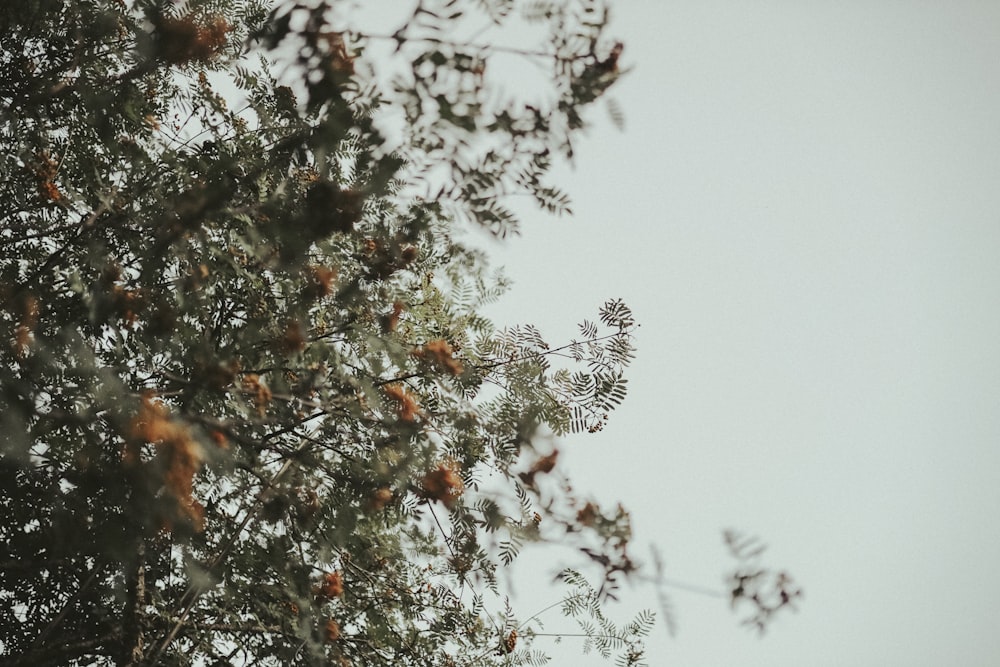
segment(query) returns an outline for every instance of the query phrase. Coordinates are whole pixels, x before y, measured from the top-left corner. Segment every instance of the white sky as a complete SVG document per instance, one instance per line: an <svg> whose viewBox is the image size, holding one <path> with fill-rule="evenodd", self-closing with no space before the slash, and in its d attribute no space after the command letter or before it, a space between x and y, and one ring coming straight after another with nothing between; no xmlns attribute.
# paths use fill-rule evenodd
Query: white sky
<svg viewBox="0 0 1000 667"><path fill-rule="evenodd" d="M664 2L617 0L613 32L626 42L624 61L636 69L613 93L627 113L627 130L619 134L602 115L578 153L578 167L553 179L574 195L576 215L572 220L535 219L495 256L518 284L493 313L500 321L536 323L554 343L575 335L575 325L609 297L624 297L642 324L630 396L601 435L569 438L560 449L579 488L591 488L608 501L621 499L632 509L639 543L656 542L666 555L669 577L722 590L721 573L730 566L719 535L726 526L761 535L770 545L767 562L789 568L806 590L802 611L779 620L763 640L737 625L723 601L678 591L673 595L681 633L672 640L659 628L651 642L650 665L884 666L995 665L1000 656L1000 312L1000 2L732 1ZM553 647L557 664L603 664L577 658L570 641ZM630 593L620 615L656 603L650 590Z"/></svg>

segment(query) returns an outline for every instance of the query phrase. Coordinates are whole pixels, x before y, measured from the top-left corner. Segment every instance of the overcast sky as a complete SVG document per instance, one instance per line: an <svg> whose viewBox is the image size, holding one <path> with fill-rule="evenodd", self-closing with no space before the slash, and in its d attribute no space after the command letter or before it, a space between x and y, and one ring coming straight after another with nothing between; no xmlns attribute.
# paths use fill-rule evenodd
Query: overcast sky
<svg viewBox="0 0 1000 667"><path fill-rule="evenodd" d="M672 640L659 628L651 642L650 665L721 666L996 665L1000 650L1000 153L1000 2L734 1L648 2L617 0L613 31L627 43L623 61L636 68L613 92L628 116L624 134L598 112L590 137L579 146L577 168L556 178L575 198L576 217L554 221L541 215L525 225L523 236L494 251L517 285L493 312L500 321L537 323L553 342L575 335L574 325L610 297L624 297L641 323L630 396L602 434L567 439L561 459L580 486L631 507L639 543L656 542L665 553L669 577L722 590L721 573L729 566L719 532L729 526L760 535L770 544L767 562L790 570L806 589L802 610L779 620L763 640L736 625L723 600L677 591L673 595L680 631ZM656 605L651 590L631 592L620 612ZM569 664L573 644L564 641L555 664Z"/></svg>

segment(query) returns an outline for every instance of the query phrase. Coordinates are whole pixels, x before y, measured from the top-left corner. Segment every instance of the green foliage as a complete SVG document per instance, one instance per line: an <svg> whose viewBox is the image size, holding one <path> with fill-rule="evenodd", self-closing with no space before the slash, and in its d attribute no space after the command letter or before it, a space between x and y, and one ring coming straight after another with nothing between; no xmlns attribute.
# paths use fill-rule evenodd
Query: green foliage
<svg viewBox="0 0 1000 667"><path fill-rule="evenodd" d="M0 651L8 664L354 664L358 665L543 664L529 632L516 642L518 623L497 576L529 544L558 536L609 579L629 570L627 513L583 512L540 443L543 434L597 429L623 398L635 324L624 303L609 301L579 341L553 348L530 326L498 329L478 311L506 288L479 252L455 240L462 225L479 225L502 237L517 230L513 199L526 196L551 213L569 212L568 196L544 181L555 155L570 156L585 110L616 80L618 48L604 39L605 9L597 2L422 2L388 35L355 27L347 3L266 2L255 0L48 0L0 7L0 217L0 317L7 332L0 352L1 504ZM546 29L536 51L481 44L472 37L479 21L502 29L521 13ZM499 53L548 69L538 94L505 95L490 65Z"/></svg>
<svg viewBox="0 0 1000 667"><path fill-rule="evenodd" d="M602 597L578 571L566 570L560 575L561 579L571 587L571 591L564 599L562 609L564 614L576 620L585 637L583 650L586 654L594 650L607 660L615 656L615 664L624 667L645 665L644 658L643 640L652 629L655 618L654 614L648 610L641 611L628 623L621 627L606 616L602 603Z"/></svg>
<svg viewBox="0 0 1000 667"><path fill-rule="evenodd" d="M548 436L599 430L624 397L636 323L625 303L612 299L580 327L580 339L552 347L532 325L498 328L480 312L507 288L482 253L459 242L463 228L476 225L500 236L517 232L516 197L557 215L571 211L567 195L545 181L555 157L570 158L586 111L618 78L621 46L605 39L606 7L599 1L422 0L384 34L356 24L347 0L272 3L261 0L41 0L0 6L0 320L6 334L0 345L0 663L63 665L541 665L547 660L534 645L536 616L521 622L507 601L500 573L531 543L559 541L597 574L596 590L574 571L564 577L577 591L565 611L585 622L593 650L638 665L650 614L619 628L600 609L634 569L628 513L582 500L562 474ZM501 32L520 18L541 29L539 47L525 48L476 41L484 25ZM538 90L511 89L500 56L542 70ZM763 579L750 572L737 582L745 593Z"/></svg>

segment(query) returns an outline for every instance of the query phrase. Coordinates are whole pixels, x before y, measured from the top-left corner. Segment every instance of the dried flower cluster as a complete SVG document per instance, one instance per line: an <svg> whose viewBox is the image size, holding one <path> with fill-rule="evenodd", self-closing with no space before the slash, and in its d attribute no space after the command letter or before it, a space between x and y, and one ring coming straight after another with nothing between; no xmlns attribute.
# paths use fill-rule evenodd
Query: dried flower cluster
<svg viewBox="0 0 1000 667"><path fill-rule="evenodd" d="M242 387L245 393L250 396L260 416L264 415L272 398L272 392L261 380L257 374L247 374L242 381Z"/></svg>
<svg viewBox="0 0 1000 667"><path fill-rule="evenodd" d="M412 352L413 356L429 362L455 376L460 375L464 370L462 364L453 357L454 352L452 346L445 340L438 339L429 342Z"/></svg>
<svg viewBox="0 0 1000 667"><path fill-rule="evenodd" d="M32 340L34 331L38 323L39 313L39 304L37 298L29 294L21 299L17 311L18 322L14 331L14 352L16 357L23 359L28 353Z"/></svg>
<svg viewBox="0 0 1000 667"><path fill-rule="evenodd" d="M397 412L399 419L406 422L413 422L420 413L419 407L416 401L410 393L399 383L392 383L384 386L383 390L388 398L396 404Z"/></svg>
<svg viewBox="0 0 1000 667"><path fill-rule="evenodd" d="M157 29L159 40L160 56L169 63L179 65L194 61L202 61L209 60L220 52L226 44L230 26L224 18L216 16L201 21L194 15L189 14L179 18L164 18L160 20Z"/></svg>
<svg viewBox="0 0 1000 667"><path fill-rule="evenodd" d="M517 629L512 629L505 640L504 644L504 648L506 653L511 653L515 649L517 642L518 636Z"/></svg>
<svg viewBox="0 0 1000 667"><path fill-rule="evenodd" d="M549 454L538 459L533 463L529 470L520 474L519 477L523 483L533 487L535 476L541 473L544 474L550 473L555 467L558 457L559 451L556 449Z"/></svg>
<svg viewBox="0 0 1000 667"><path fill-rule="evenodd" d="M332 294L333 290L333 284L337 277L337 273L334 269L323 266L309 266L308 273L309 280L303 291L303 296L308 300L316 300L324 298Z"/></svg>
<svg viewBox="0 0 1000 667"><path fill-rule="evenodd" d="M349 53L343 33L337 32L326 32L319 36L326 44L326 56L324 65L328 72L336 78L347 78L354 75L354 57Z"/></svg>
<svg viewBox="0 0 1000 667"><path fill-rule="evenodd" d="M383 510L394 498L394 494L389 488L381 487L375 491L370 501L372 508L377 511Z"/></svg>
<svg viewBox="0 0 1000 667"><path fill-rule="evenodd" d="M591 502L587 502L577 513L576 518L576 522L583 526L592 526L600 516L599 508Z"/></svg>
<svg viewBox="0 0 1000 667"><path fill-rule="evenodd" d="M307 341L305 332L301 323L297 320L291 320L286 323L283 333L277 342L278 350L284 354L293 354L302 351L306 346Z"/></svg>
<svg viewBox="0 0 1000 667"><path fill-rule="evenodd" d="M402 313L404 309L404 304L399 301L395 301L390 312L382 316L381 321L383 331L387 333L395 331L398 325Z"/></svg>
<svg viewBox="0 0 1000 667"><path fill-rule="evenodd" d="M452 508L464 492L464 484L459 472L459 465L453 461L446 461L441 463L434 469L425 474L421 482L422 495L427 499L440 502L448 508Z"/></svg>
<svg viewBox="0 0 1000 667"><path fill-rule="evenodd" d="M344 590L342 574L338 571L332 571L324 575L319 584L315 589L315 593L318 598L328 600L339 597L343 594Z"/></svg>
<svg viewBox="0 0 1000 667"><path fill-rule="evenodd" d="M42 151L36 154L36 160L32 169L35 178L37 182L38 194L44 200L50 202L58 202L62 200L63 196L54 181L58 172L58 162L50 156L48 152Z"/></svg>
<svg viewBox="0 0 1000 667"><path fill-rule="evenodd" d="M167 408L149 392L142 397L138 414L131 420L123 458L127 466L141 465L141 443L153 443L156 451L155 464L161 475L163 488L176 502L178 511L176 518L189 520L198 531L203 530L204 510L201 504L193 498L194 477L203 462L202 449L187 426L170 418ZM171 529L173 517L164 517L164 528Z"/></svg>
<svg viewBox="0 0 1000 667"><path fill-rule="evenodd" d="M111 306L114 316L130 325L135 324L139 314L145 306L146 300L140 290L127 288L121 285L115 284L111 290Z"/></svg>
<svg viewBox="0 0 1000 667"><path fill-rule="evenodd" d="M333 619L327 619L325 626L325 638L327 643L334 643L341 637L341 630L339 624Z"/></svg>

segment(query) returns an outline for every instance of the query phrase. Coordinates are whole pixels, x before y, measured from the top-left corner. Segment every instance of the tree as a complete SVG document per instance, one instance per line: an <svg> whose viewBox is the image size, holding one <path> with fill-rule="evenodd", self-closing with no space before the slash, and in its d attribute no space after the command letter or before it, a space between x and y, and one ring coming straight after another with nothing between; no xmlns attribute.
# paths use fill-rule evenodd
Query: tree
<svg viewBox="0 0 1000 667"><path fill-rule="evenodd" d="M618 629L602 615L600 604L632 570L628 514L579 497L557 469L557 453L541 435L600 429L625 392L634 321L625 303L609 300L576 340L551 348L532 326L499 329L479 312L506 284L460 236L461 229L480 225L500 237L517 230L510 200L526 196L554 214L568 211L568 197L544 180L554 157L571 155L585 112L618 78L621 46L605 39L606 7L593 0L515 3L508 0L422 1L389 33L361 30L346 2L266 2L262 0L43 0L0 8L0 202L0 315L9 333L0 351L2 558L0 565L0 664L251 664L434 665L539 664L530 622L518 620L496 574L528 542L558 539L574 546L599 577L596 584L569 570L565 613L593 616L600 647L621 649L622 664L640 663L649 613ZM493 66L504 55L542 69L538 91L504 95ZM532 23L543 37L537 50L478 41L476 33L521 20Z"/></svg>

